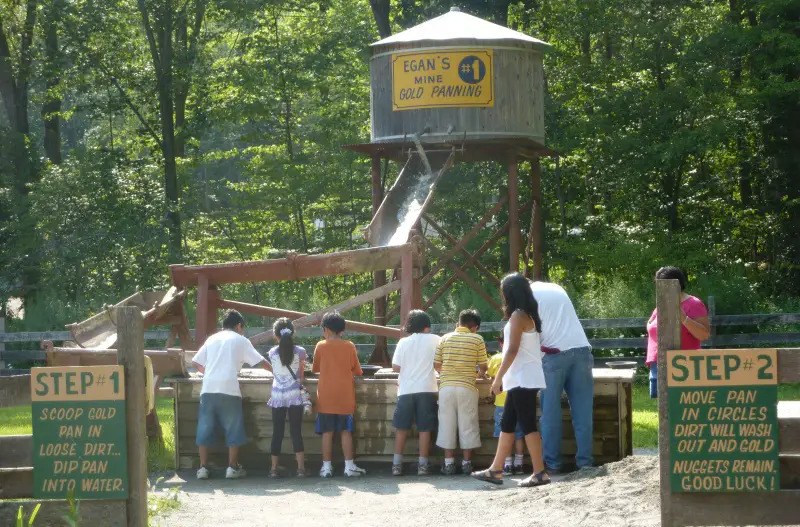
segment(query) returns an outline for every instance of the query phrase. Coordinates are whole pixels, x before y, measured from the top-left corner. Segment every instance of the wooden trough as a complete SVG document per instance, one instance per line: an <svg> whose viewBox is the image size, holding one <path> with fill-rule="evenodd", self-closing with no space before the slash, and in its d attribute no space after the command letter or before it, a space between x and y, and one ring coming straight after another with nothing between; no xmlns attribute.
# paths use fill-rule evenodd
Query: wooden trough
<svg viewBox="0 0 800 527"><path fill-rule="evenodd" d="M597 463L605 463L618 460L632 453L632 429L631 392L634 370L595 369L594 426L593 452ZM394 441L392 421L397 399L397 379L356 378L356 406L354 439L357 458L366 461L391 461ZM251 469L267 468L272 434L271 410L267 405L271 391L271 377L240 379L244 408L245 421L249 442L241 451L242 462ZM198 449L195 440L200 394L202 382L199 378L186 379L167 379L175 388L175 442L176 468L190 469L199 467ZM479 411L482 445L474 454L477 465L488 464L494 456L497 441L493 436L494 425L493 418L494 407L489 398L490 381L481 379L478 384L481 400ZM321 437L314 433L314 415L304 416L303 433L306 455L313 461L321 459ZM567 464L573 464L576 447L566 398L563 402L564 434L562 449ZM224 468L227 461L225 449L221 446L212 451L211 464ZM406 444L406 454L416 453L418 446L414 433ZM316 400L317 379L305 379L305 384ZM293 451L288 433L282 445L284 454L290 457ZM440 454L442 450L434 449L434 458Z"/></svg>

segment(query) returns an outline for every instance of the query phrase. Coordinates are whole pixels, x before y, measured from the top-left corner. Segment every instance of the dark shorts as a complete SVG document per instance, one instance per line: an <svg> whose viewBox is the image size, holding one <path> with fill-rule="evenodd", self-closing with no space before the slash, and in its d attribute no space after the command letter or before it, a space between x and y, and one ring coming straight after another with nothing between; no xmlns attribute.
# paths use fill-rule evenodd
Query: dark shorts
<svg viewBox="0 0 800 527"><path fill-rule="evenodd" d="M514 433L518 425L524 436L538 430L536 413L537 409L537 394L539 390L534 388L526 388L516 387L507 392L507 394L501 424L501 431L504 433Z"/></svg>
<svg viewBox="0 0 800 527"><path fill-rule="evenodd" d="M201 394L196 435L196 445L210 447L218 444L218 435L220 431L224 432L226 446L231 447L241 446L247 443L246 433L243 419L242 398L226 394L216 393L206 393Z"/></svg>
<svg viewBox="0 0 800 527"><path fill-rule="evenodd" d="M416 424L417 432L428 432L436 430L437 426L437 404L436 400L437 396L437 392L419 392L399 396L393 418L393 427L400 430L410 430L413 424Z"/></svg>
<svg viewBox="0 0 800 527"><path fill-rule="evenodd" d="M315 432L318 434L322 434L330 432L343 431L354 432L354 423L352 415L318 413L316 423Z"/></svg>

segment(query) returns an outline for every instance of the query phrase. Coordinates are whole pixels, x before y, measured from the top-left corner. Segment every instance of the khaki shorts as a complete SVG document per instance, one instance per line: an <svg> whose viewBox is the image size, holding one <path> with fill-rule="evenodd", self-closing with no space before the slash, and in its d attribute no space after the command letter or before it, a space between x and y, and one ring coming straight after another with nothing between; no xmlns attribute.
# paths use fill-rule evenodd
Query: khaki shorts
<svg viewBox="0 0 800 527"><path fill-rule="evenodd" d="M439 407L438 416L439 424L436 445L447 450L456 449L458 445L462 449L473 449L481 446L478 410L479 398L478 392L469 388L460 386L445 386L439 390Z"/></svg>

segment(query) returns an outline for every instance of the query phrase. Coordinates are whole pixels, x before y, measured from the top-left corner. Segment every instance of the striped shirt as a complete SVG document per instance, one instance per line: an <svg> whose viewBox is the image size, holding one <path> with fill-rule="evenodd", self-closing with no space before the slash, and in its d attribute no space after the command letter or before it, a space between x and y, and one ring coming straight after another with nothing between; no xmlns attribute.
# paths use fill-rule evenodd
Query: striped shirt
<svg viewBox="0 0 800 527"><path fill-rule="evenodd" d="M448 386L461 386L470 388L477 391L476 382L476 366L488 364L484 340L479 334L470 332L467 328L457 327L455 331L444 335L439 344L435 355L434 362L442 364L440 374L440 388Z"/></svg>

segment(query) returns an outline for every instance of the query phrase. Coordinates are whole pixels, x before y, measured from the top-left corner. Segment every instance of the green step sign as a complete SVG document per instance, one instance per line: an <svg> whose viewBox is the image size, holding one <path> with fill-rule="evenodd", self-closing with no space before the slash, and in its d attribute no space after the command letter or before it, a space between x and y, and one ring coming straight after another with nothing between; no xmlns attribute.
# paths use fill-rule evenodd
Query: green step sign
<svg viewBox="0 0 800 527"><path fill-rule="evenodd" d="M34 481L34 498L62 499L71 491L76 498L128 498L124 370L122 366L78 366L71 367L35 368L31 370Z"/></svg>
<svg viewBox="0 0 800 527"><path fill-rule="evenodd" d="M667 386L669 411L671 488L673 492L764 492L780 490L777 403L777 349L732 349L728 350L668 350Z"/></svg>

